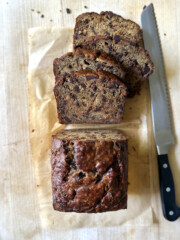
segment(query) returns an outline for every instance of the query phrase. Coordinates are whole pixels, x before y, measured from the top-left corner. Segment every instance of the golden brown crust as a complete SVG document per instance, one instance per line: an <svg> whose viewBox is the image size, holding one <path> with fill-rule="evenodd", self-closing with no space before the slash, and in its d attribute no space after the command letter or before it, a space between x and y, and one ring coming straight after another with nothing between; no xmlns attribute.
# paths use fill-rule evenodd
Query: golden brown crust
<svg viewBox="0 0 180 240"><path fill-rule="evenodd" d="M93 213L110 211L127 208L127 191L128 183L127 185L128 169L128 143L126 138L121 139L120 136L118 141L113 139L106 141L102 140L98 140L98 136L93 140L68 140L65 138L59 138L59 136L53 136L52 139L51 155L52 177L53 206L55 210L66 212L84 212ZM103 130L99 130L100 134L106 134ZM81 134L82 129L76 132L77 134ZM95 131L94 134L96 136Z"/></svg>
<svg viewBox="0 0 180 240"><path fill-rule="evenodd" d="M102 40L105 41L110 41L113 43L110 45L114 45L122 43L124 44L127 43L131 46L137 49L137 52L141 53L147 58L146 60L151 67L148 72L149 73L142 76L144 78L142 79L147 79L152 73L154 70L154 65L149 54L147 50L146 50L142 47L137 44L136 44L129 40L122 37L118 36L118 42L116 42L115 37L117 36L114 36L114 38L103 36L90 36L92 37L88 37L85 42L84 42L82 46L83 48L87 48L89 44L90 43L94 43Z"/></svg>
<svg viewBox="0 0 180 240"><path fill-rule="evenodd" d="M109 36L118 34L118 35L123 36L127 39L139 44L142 46L143 44L143 37L142 30L139 25L132 21L133 20L126 19L121 16L114 13L110 11L103 11L99 14L94 12L87 12L80 15L76 18L75 29L74 27L73 44L74 48L81 43L76 43L77 40L76 39L78 35L78 30L79 26L84 18L91 16L95 19L97 18L101 23L103 17L109 18L115 17L116 19L120 19L123 23L122 27L120 27L119 26L118 31L112 31L115 33L108 34ZM132 29L129 31L133 33L132 34L132 36L128 36L131 34L124 34L122 29L124 24L125 24L125 29ZM98 31L95 32L95 30L93 35L102 35L101 28L99 33L99 31ZM84 41L84 36L89 37L89 29L88 31L83 37L82 44ZM84 24L85 28L85 32L87 29L86 22ZM106 29L108 33L109 24L106 27ZM90 21L93 23L94 20ZM104 35L106 32L106 31L104 31ZM134 34L133 32L134 30L135 32ZM106 24L106 22L103 23ZM129 28L128 26L129 24Z"/></svg>
<svg viewBox="0 0 180 240"><path fill-rule="evenodd" d="M59 75L64 75L69 74L75 71L77 71L81 69L85 69L86 67L91 68L91 66L93 70L98 70L98 68L107 71L109 71L117 76L121 79L124 79L125 75L125 73L121 66L119 62L116 61L114 57L108 54L102 52L98 50L78 49L77 49L73 52L69 52L65 54L59 58L54 59L53 66L53 71L56 79L57 79ZM87 61L85 60L91 60L89 65L88 67L85 63L81 63L83 58L86 63ZM63 70L63 74L58 74L59 71L58 68L60 65ZM66 64L65 66L65 61L68 57L73 59L68 62L66 60ZM71 65L71 69L68 69L68 65ZM77 62L74 68L73 63Z"/></svg>

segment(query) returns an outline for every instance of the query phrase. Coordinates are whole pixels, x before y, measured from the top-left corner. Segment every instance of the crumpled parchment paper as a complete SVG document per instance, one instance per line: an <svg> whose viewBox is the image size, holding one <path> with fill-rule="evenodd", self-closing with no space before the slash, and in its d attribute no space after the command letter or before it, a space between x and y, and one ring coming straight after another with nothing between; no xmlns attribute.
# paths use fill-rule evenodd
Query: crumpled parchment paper
<svg viewBox="0 0 180 240"><path fill-rule="evenodd" d="M34 28L29 30L29 66L28 71L29 105L30 127L30 138L37 190L38 202L41 220L43 228L68 229L86 227L109 226L117 226L121 225L134 226L151 226L153 219L151 203L149 155L150 153L151 143L148 125L150 114L148 83L144 84L140 95L138 95L131 99L127 99L125 107L125 113L123 122L119 125L95 125L96 128L108 128L108 127L121 129L129 138L129 159L128 180L129 184L128 191L128 210L123 210L96 214L74 213L63 213L53 210L52 203L51 180L50 151L51 139L51 135L63 128L76 128L78 125L70 125L66 126L58 124L55 99L53 93L54 81L53 71L52 67L54 58L59 57L69 51L72 51L72 42L73 28ZM81 125L82 128L91 127L93 125Z"/></svg>

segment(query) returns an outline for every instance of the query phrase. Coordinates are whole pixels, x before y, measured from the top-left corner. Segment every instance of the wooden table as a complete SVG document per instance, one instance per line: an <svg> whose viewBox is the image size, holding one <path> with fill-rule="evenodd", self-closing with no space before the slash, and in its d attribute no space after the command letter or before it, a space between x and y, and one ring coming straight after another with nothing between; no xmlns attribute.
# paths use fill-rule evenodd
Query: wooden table
<svg viewBox="0 0 180 240"><path fill-rule="evenodd" d="M1 152L0 165L0 180L1 184L0 199L1 206L0 215L0 239L94 239L121 239L134 239L132 234L120 234L118 227L114 228L100 229L89 229L70 231L54 231L41 228L35 191L36 191L34 179L29 139L28 110L27 68L28 64L28 43L27 32L28 28L40 26L73 26L75 21L75 17L81 13L87 11L92 11L111 10L135 21L140 23L140 15L144 5L153 2L155 7L164 56L168 82L169 91L172 107L174 129L176 133L176 144L172 149L170 153L172 166L172 170L179 169L180 174L180 163L178 163L180 144L180 111L179 102L180 80L180 49L179 45L180 37L180 0L164 0L140 1L128 0L130 1L116 0L91 1L85 0L55 0L51 1L33 0L2 0L0 4L0 27L1 31L0 44L0 63L0 101L1 105L0 112L0 148ZM174 234L177 224L167 222L163 219L160 207L160 198L158 202L153 204L159 204L159 219L156 220L159 227L154 229L148 229L146 235L145 239L179 239ZM176 170L175 178L177 199L180 206L180 186L177 186L179 176ZM157 173L155 170L153 188L158 189L157 181ZM67 15L66 8L71 9L71 13ZM15 190L16 194L12 194Z"/></svg>

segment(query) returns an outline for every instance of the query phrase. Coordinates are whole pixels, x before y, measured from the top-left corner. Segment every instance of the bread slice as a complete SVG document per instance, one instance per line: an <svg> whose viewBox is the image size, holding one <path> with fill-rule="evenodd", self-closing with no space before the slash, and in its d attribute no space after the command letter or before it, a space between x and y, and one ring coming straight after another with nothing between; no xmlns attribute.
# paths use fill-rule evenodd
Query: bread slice
<svg viewBox="0 0 180 240"><path fill-rule="evenodd" d="M117 35L116 34L113 38L102 36L90 37L85 40L87 41L82 44L83 48L90 49L95 49L106 52L108 54L113 55L116 59L116 60L120 62L126 73L126 77L124 83L126 83L129 92L128 96L132 96L137 93L140 89L141 84L143 80L147 79L152 72L153 72L154 66L148 53L144 48L138 46L132 42L128 40L122 38Z"/></svg>
<svg viewBox="0 0 180 240"><path fill-rule="evenodd" d="M125 85L114 75L104 71L98 71L98 72L87 70L83 70L64 76L60 76L56 83L54 90L54 94L57 102L57 109L59 121L61 123L67 124L70 123L102 123L100 124L109 123L120 123L123 117L124 106L125 102L125 98L127 94L127 90Z"/></svg>
<svg viewBox="0 0 180 240"><path fill-rule="evenodd" d="M116 130L82 130L64 130L52 136L51 157L53 206L55 210L63 212L82 212L93 213L111 211L127 208L128 171L128 139L120 131Z"/></svg>
<svg viewBox="0 0 180 240"><path fill-rule="evenodd" d="M90 12L84 13L80 15L76 18L76 22L74 30L74 35L73 39L74 47L79 46L85 41L87 37L100 35L109 36L113 36L117 35L124 38L136 43L142 45L143 39L142 31L139 25L134 22L130 20L125 19L122 17L109 11L105 11L107 12L102 12L99 14L94 12Z"/></svg>
<svg viewBox="0 0 180 240"><path fill-rule="evenodd" d="M115 58L105 53L103 53L97 50L77 49L74 53L70 52L66 54L59 58L56 58L53 63L53 69L56 80L59 76L61 76L75 72L81 70L94 70L94 71L98 70L102 70L107 71L115 75L121 79L121 80L124 79L125 73L122 68L119 62L116 61Z"/></svg>

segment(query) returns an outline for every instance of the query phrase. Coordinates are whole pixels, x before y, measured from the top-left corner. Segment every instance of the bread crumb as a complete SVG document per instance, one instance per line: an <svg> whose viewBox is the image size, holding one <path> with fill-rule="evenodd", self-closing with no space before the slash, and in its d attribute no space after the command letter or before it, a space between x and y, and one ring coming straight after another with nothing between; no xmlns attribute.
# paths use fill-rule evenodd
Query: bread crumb
<svg viewBox="0 0 180 240"><path fill-rule="evenodd" d="M69 15L71 12L72 11L68 8L66 8L66 11Z"/></svg>
<svg viewBox="0 0 180 240"><path fill-rule="evenodd" d="M40 11L39 10L35 11L39 14L40 14Z"/></svg>
<svg viewBox="0 0 180 240"><path fill-rule="evenodd" d="M85 6L83 7L87 9L89 7Z"/></svg>
<svg viewBox="0 0 180 240"><path fill-rule="evenodd" d="M166 36L166 33L164 33L164 36Z"/></svg>
<svg viewBox="0 0 180 240"><path fill-rule="evenodd" d="M44 14L43 15L42 13L41 18L44 18Z"/></svg>
<svg viewBox="0 0 180 240"><path fill-rule="evenodd" d="M32 129L32 132L36 131L34 130L36 129Z"/></svg>
<svg viewBox="0 0 180 240"><path fill-rule="evenodd" d="M34 11L34 9L31 9L31 11Z"/></svg>
<svg viewBox="0 0 180 240"><path fill-rule="evenodd" d="M54 21L52 20L54 19L50 19L50 22Z"/></svg>

